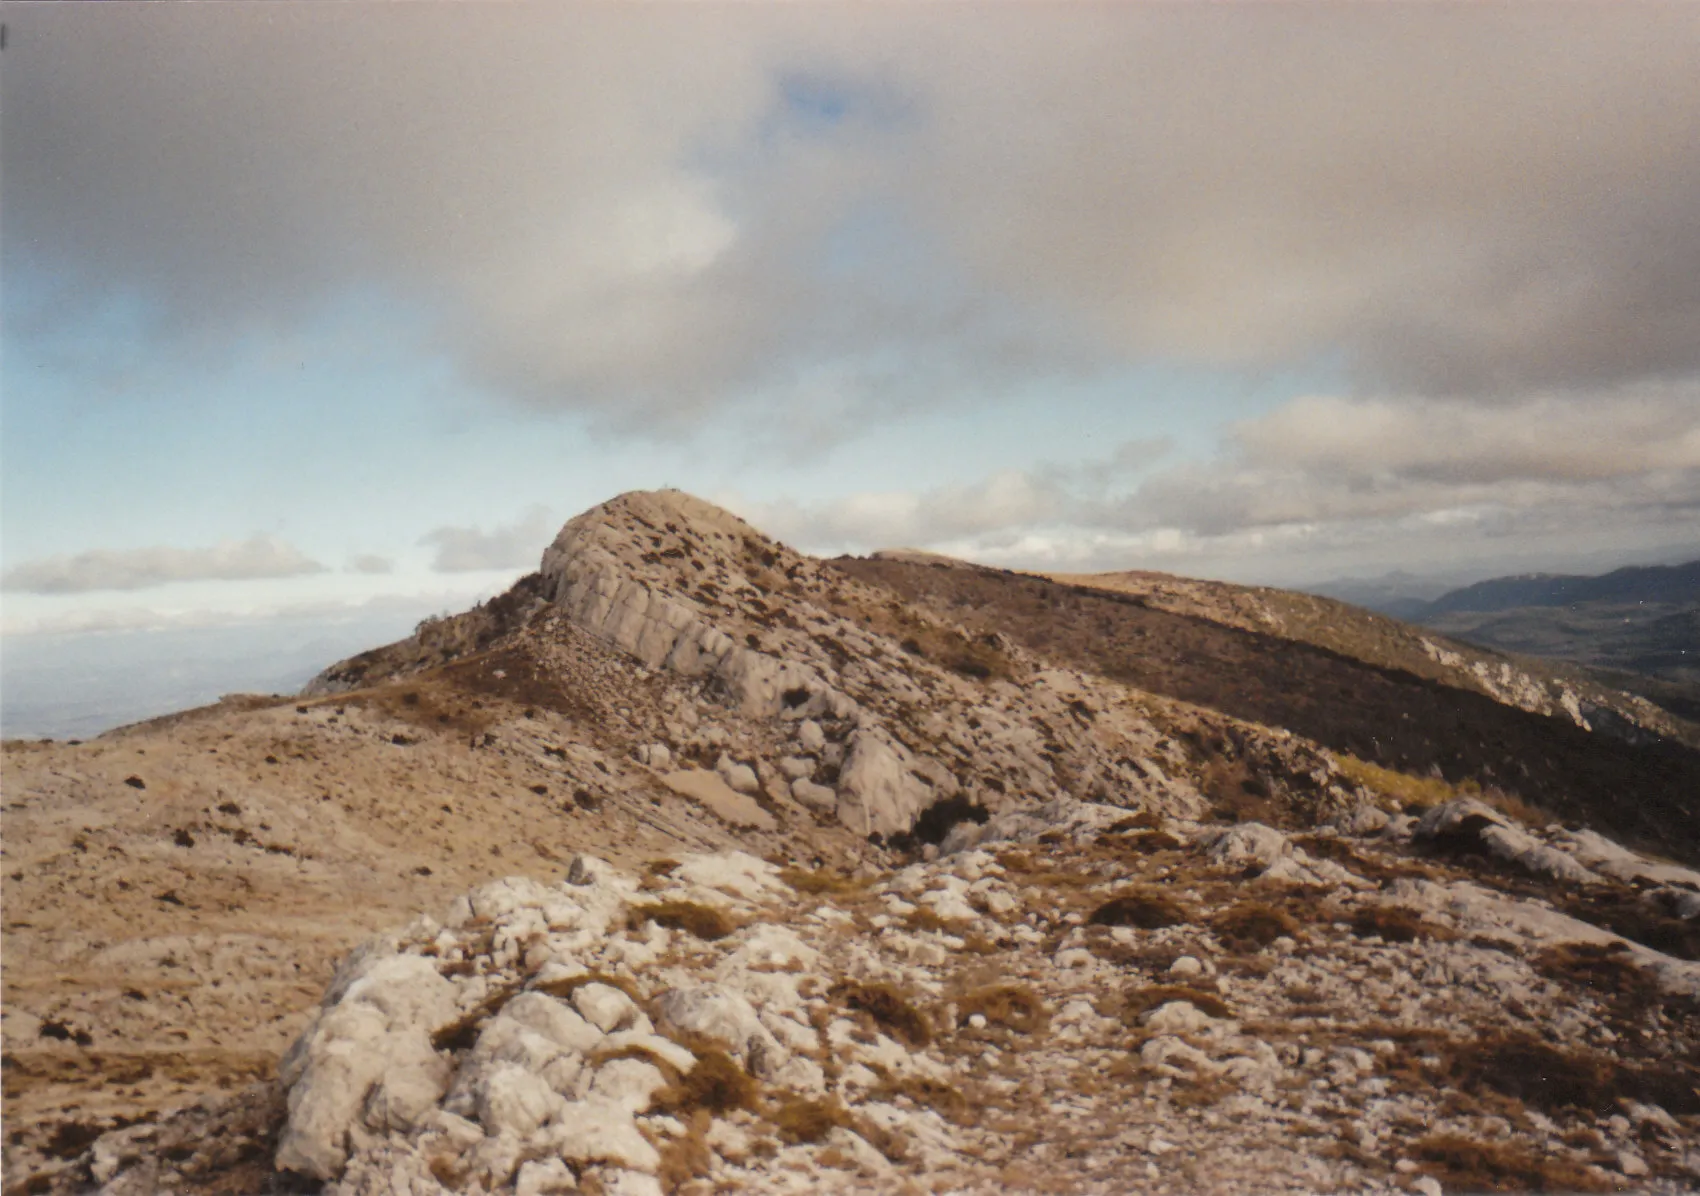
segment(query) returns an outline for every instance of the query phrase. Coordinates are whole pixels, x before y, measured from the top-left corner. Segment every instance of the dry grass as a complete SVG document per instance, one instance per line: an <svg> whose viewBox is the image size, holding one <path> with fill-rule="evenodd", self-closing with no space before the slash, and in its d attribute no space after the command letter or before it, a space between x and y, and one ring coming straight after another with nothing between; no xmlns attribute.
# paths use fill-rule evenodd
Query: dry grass
<svg viewBox="0 0 1700 1196"><path fill-rule="evenodd" d="M1094 910L1089 919L1089 924L1105 926L1125 926L1146 929L1155 929L1184 924L1191 920L1188 911L1168 895L1148 890L1133 890L1118 895Z"/></svg>
<svg viewBox="0 0 1700 1196"><path fill-rule="evenodd" d="M1451 930L1426 921L1415 911L1402 907L1378 905L1360 907L1353 915L1350 923L1353 934L1360 938L1377 937L1387 943L1406 943L1424 939L1450 941L1457 937Z"/></svg>
<svg viewBox="0 0 1700 1196"><path fill-rule="evenodd" d="M920 906L904 917L904 924L908 929L920 932L931 932L947 934L961 934L969 925L966 921L945 918L938 914L935 909L927 906Z"/></svg>
<svg viewBox="0 0 1700 1196"><path fill-rule="evenodd" d="M1434 1134L1417 1141L1414 1152L1424 1163L1423 1171L1441 1181L1446 1189L1473 1192L1593 1192L1613 1190L1613 1185L1601 1181L1583 1167L1566 1160L1540 1156L1518 1146L1474 1140L1459 1134Z"/></svg>
<svg viewBox="0 0 1700 1196"><path fill-rule="evenodd" d="M1416 776L1379 766L1342 751L1334 756L1338 768L1349 780L1375 793L1392 805L1401 808L1434 806L1457 798L1461 794L1454 786L1442 779Z"/></svg>
<svg viewBox="0 0 1700 1196"><path fill-rule="evenodd" d="M834 987L830 994L851 1010L865 1014L882 1029L912 1048L923 1048L931 1044L934 1035L931 1020L893 986L886 983L867 983L845 982Z"/></svg>
<svg viewBox="0 0 1700 1196"><path fill-rule="evenodd" d="M1125 854L1148 855L1163 851L1184 850L1187 846L1186 842L1165 831L1136 831L1129 833L1112 833L1107 831L1099 836L1096 842L1100 846Z"/></svg>
<svg viewBox="0 0 1700 1196"><path fill-rule="evenodd" d="M1170 1002L1181 1001L1189 1002L1202 1012L1214 1018L1228 1018L1233 1016L1231 1008L1218 995L1186 986L1158 985L1141 988L1128 993L1125 1000L1122 1017L1125 1024L1133 1025L1146 1013Z"/></svg>
<svg viewBox="0 0 1700 1196"><path fill-rule="evenodd" d="M920 1107L931 1108L947 1121L960 1126L969 1126L975 1123L973 1106L966 1096L957 1088L944 1081L912 1074L898 1077L882 1072L882 1082L871 1095L877 1099L891 1100L901 1097Z"/></svg>
<svg viewBox="0 0 1700 1196"><path fill-rule="evenodd" d="M758 1085L733 1058L718 1048L698 1049L696 1063L689 1072L677 1078L658 1098L657 1107L667 1112L723 1114L739 1109L755 1109L759 1092Z"/></svg>
<svg viewBox="0 0 1700 1196"><path fill-rule="evenodd" d="M665 1193L676 1193L692 1181L708 1175L714 1166L714 1155L707 1143L706 1136L713 1119L706 1110L697 1110L688 1120L686 1133L667 1142L660 1151L661 1162L656 1175Z"/></svg>
<svg viewBox="0 0 1700 1196"><path fill-rule="evenodd" d="M639 907L634 913L638 918L672 929L685 931L704 941L717 941L733 933L737 926L725 913L713 907L694 902L674 901Z"/></svg>
<svg viewBox="0 0 1700 1196"><path fill-rule="evenodd" d="M873 878L848 877L838 872L826 869L810 871L796 868L783 868L779 877L794 890L800 893L813 896L830 896L834 897L859 895L871 886Z"/></svg>
<svg viewBox="0 0 1700 1196"><path fill-rule="evenodd" d="M1555 819L1551 813L1513 794L1508 794L1494 787L1484 787L1473 779L1467 779L1455 784L1438 777L1419 777L1368 762L1346 753L1337 753L1336 763L1347 778L1381 796L1385 804L1413 812L1464 797L1473 797L1517 822L1532 828L1544 827Z"/></svg>
<svg viewBox="0 0 1700 1196"><path fill-rule="evenodd" d="M1214 918L1211 923L1211 928L1223 943L1236 950L1260 949L1269 946L1279 937L1295 937L1299 930L1298 922L1290 915L1277 907L1258 901L1246 901L1238 904Z"/></svg>
<svg viewBox="0 0 1700 1196"><path fill-rule="evenodd" d="M853 1118L836 1096L817 1100L786 1094L769 1113L768 1118L787 1140L794 1143L819 1143L835 1128L851 1128Z"/></svg>
<svg viewBox="0 0 1700 1196"><path fill-rule="evenodd" d="M1633 1022L1665 1003L1657 981L1650 973L1636 964L1626 945L1620 942L1602 943L1559 943L1542 950L1531 962L1536 971L1546 977L1582 987L1622 1018Z"/></svg>
<svg viewBox="0 0 1700 1196"><path fill-rule="evenodd" d="M989 1024L1024 1034L1038 1033L1048 1023L1048 1011L1043 1000L1037 992L1028 986L1005 984L979 988L965 995L958 1002L958 1025L966 1025L969 1018L976 1014L984 1016Z"/></svg>
<svg viewBox="0 0 1700 1196"><path fill-rule="evenodd" d="M1467 1040L1455 1040L1433 1032L1402 1031L1391 1027L1376 1027L1373 1035L1391 1038L1401 1046L1383 1062L1385 1073L1422 1087L1448 1089L1466 1113L1480 1103L1496 1113L1516 1118L1525 1105L1555 1117L1576 1116L1592 1119L1611 1115L1625 1098L1656 1104L1679 1116L1700 1113L1700 1068L1680 1056L1637 1063L1587 1049L1562 1049L1527 1033L1491 1030Z"/></svg>

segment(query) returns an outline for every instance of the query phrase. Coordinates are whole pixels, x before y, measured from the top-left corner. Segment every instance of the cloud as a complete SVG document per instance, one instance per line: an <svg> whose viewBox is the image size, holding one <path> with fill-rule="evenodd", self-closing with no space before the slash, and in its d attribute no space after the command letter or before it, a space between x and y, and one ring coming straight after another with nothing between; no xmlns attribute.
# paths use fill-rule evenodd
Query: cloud
<svg viewBox="0 0 1700 1196"><path fill-rule="evenodd" d="M1151 568L1264 581L1318 581L1332 570L1395 567L1451 571L1480 564L1484 573L1527 567L1611 567L1610 554L1700 553L1700 394L1692 387L1644 386L1608 395L1550 394L1489 408L1451 399L1302 397L1230 428L1211 457L1164 464L1161 442L1132 442L1099 459L999 473L971 483L916 491L855 494L805 507L742 508L747 517L813 551L865 551L902 545L927 548L999 566L1080 571Z"/></svg>
<svg viewBox="0 0 1700 1196"><path fill-rule="evenodd" d="M1642 387L1608 395L1546 395L1487 409L1457 400L1421 398L1347 399L1330 396L1302 397L1231 429L1219 459L1177 467L1148 479L1129 506L1142 518L1195 531L1217 533L1238 528L1413 516L1457 519L1469 511L1639 509L1656 522L1674 522L1700 497L1700 387Z"/></svg>
<svg viewBox="0 0 1700 1196"><path fill-rule="evenodd" d="M95 550L67 556L56 556L13 566L0 575L0 587L7 591L40 594L76 594L107 590L136 590L178 582L271 579L323 572L326 567L310 559L294 547L270 536L258 535L243 541L228 541L212 547L187 549L170 547L156 547L128 550Z"/></svg>
<svg viewBox="0 0 1700 1196"><path fill-rule="evenodd" d="M722 500L770 535L793 540L816 552L935 546L948 543L1006 541L1024 528L1068 522L1090 522L1106 505L1108 494L1172 449L1167 439L1149 438L1124 442L1104 457L1068 464L1041 464L1029 470L1004 470L972 482L934 487L920 492L896 491L857 493L815 504L754 503L732 494Z"/></svg>
<svg viewBox="0 0 1700 1196"><path fill-rule="evenodd" d="M1533 6L1011 6L973 18L942 8L704 6L669 15L618 6L35 6L9 15L5 256L9 279L34 279L24 330L119 298L153 314L151 346L206 347L239 330L290 328L349 292L387 295L432 322L433 345L476 383L530 404L577 407L651 434L755 404L767 419L827 375L849 411L957 401L1031 379L1157 358L1252 372L1327 359L1348 371L1355 392L1517 399L1544 388L1599 389L1700 371L1700 147L1692 131L1700 100L1700 29L1686 5Z"/></svg>
<svg viewBox="0 0 1700 1196"><path fill-rule="evenodd" d="M517 568L535 565L557 528L548 511L541 507L533 507L516 522L485 531L481 528L465 526L443 526L428 532L419 543L435 547L434 570L448 573Z"/></svg>
<svg viewBox="0 0 1700 1196"><path fill-rule="evenodd" d="M394 571L394 562L388 558L375 554L361 554L352 558L348 564L348 571L364 574L387 574Z"/></svg>

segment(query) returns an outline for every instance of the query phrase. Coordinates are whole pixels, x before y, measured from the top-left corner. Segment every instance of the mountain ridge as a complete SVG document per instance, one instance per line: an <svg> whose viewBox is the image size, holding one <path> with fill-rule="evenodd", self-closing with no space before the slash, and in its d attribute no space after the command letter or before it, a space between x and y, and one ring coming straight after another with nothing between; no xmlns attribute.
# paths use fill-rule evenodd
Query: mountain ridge
<svg viewBox="0 0 1700 1196"><path fill-rule="evenodd" d="M885 1190L934 1181L959 1190L1221 1190L1254 1175L1272 1191L1474 1183L1499 1173L1531 1187L1685 1189L1700 1113L1682 1045L1700 1046L1700 873L1612 842L1600 827L1680 846L1699 811L1645 769L1639 788L1588 789L1537 758L1591 747L1601 759L1687 761L1680 746L1586 731L1555 690L1490 676L1549 709L1537 713L1464 684L1473 667L1418 653L1456 686L1275 634L1273 600L1167 579L1142 596L900 554L825 562L797 554L726 512L678 492L632 492L568 521L532 573L497 598L329 667L300 696L236 698L72 744L7 744L6 1102L8 1191L394 1192L525 1191ZM1559 816L1477 772L1417 769L1396 741L1362 756L1292 730L1279 697L1235 714L1236 692L1324 683L1394 694L1372 710L1391 724L1406 700L1465 703L1463 722L1416 730L1462 760L1513 726L1568 806ZM1549 1073L1593 1077L1564 1089L1526 1085L1529 1058ZM1626 1128L1578 1136L1619 1108Z"/></svg>

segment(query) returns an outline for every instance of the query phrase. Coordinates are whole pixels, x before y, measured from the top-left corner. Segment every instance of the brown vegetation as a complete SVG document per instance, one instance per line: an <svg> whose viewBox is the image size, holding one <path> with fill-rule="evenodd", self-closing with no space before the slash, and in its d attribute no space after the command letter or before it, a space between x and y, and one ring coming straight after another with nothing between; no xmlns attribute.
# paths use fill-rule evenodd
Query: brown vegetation
<svg viewBox="0 0 1700 1196"><path fill-rule="evenodd" d="M759 1092L757 1084L734 1059L720 1048L698 1048L696 1064L661 1093L656 1106L671 1113L705 1111L712 1114L725 1114L737 1109L754 1109Z"/></svg>
<svg viewBox="0 0 1700 1196"><path fill-rule="evenodd" d="M931 1020L891 984L844 982L831 989L831 995L853 1011L865 1014L882 1029L912 1048L924 1048L932 1043L933 1031Z"/></svg>
<svg viewBox="0 0 1700 1196"><path fill-rule="evenodd" d="M873 883L871 878L851 877L829 869L807 870L795 868L785 868L780 871L780 879L799 893L814 896L850 896L863 892Z"/></svg>
<svg viewBox="0 0 1700 1196"><path fill-rule="evenodd" d="M1295 937L1299 930L1298 922L1289 914L1275 906L1259 901L1244 901L1212 919L1211 928L1224 943L1235 950L1247 950L1267 947L1280 937Z"/></svg>
<svg viewBox="0 0 1700 1196"><path fill-rule="evenodd" d="M733 933L737 925L723 912L713 907L694 902L672 901L641 907L637 911L637 916L647 921L672 929L685 931L704 941L717 941Z"/></svg>
<svg viewBox="0 0 1700 1196"><path fill-rule="evenodd" d="M1354 912L1350 923L1353 934L1361 938L1376 937L1387 943L1407 943L1422 939L1449 941L1457 936L1450 930L1427 921L1416 912L1403 907L1380 905L1365 905Z"/></svg>
<svg viewBox="0 0 1700 1196"><path fill-rule="evenodd" d="M1105 926L1126 926L1144 929L1154 929L1183 924L1190 920L1190 915L1179 903L1165 894L1147 890L1132 890L1118 895L1094 910L1089 919L1089 924Z"/></svg>
<svg viewBox="0 0 1700 1196"><path fill-rule="evenodd" d="M835 1128L851 1128L852 1117L836 1096L817 1100L786 1094L769 1113L769 1119L787 1140L796 1143L819 1143Z"/></svg>
<svg viewBox="0 0 1700 1196"><path fill-rule="evenodd" d="M1133 596L990 569L938 568L900 561L842 559L830 566L860 580L884 586L912 603L926 604L983 636L1000 633L1057 664L1078 668L1254 723L1287 729L1384 772L1371 775L1396 787L1414 783L1424 805L1439 799L1419 779L1438 768L1449 788L1471 781L1509 785L1548 804L1562 817L1587 819L1617 836L1700 860L1700 805L1686 796L1700 792L1700 752L1671 741L1635 744L1503 704L1486 695L1422 675L1430 666L1417 656L1398 666L1372 643L1346 653L1299 640L1157 608ZM1200 764L1221 760L1220 775L1192 778L1219 790L1224 813L1233 813L1263 795L1245 790L1275 784L1275 806L1301 816L1315 786L1246 742L1233 752L1200 751Z"/></svg>
<svg viewBox="0 0 1700 1196"><path fill-rule="evenodd" d="M1504 1143L1488 1143L1456 1134L1434 1134L1417 1141L1414 1152L1424 1163L1423 1171L1441 1181L1447 1189L1474 1192L1607 1192L1614 1188L1583 1167L1564 1159L1540 1156L1524 1148Z"/></svg>
<svg viewBox="0 0 1700 1196"><path fill-rule="evenodd" d="M1037 992L1028 986L1004 984L985 987L970 992L958 1000L958 1024L963 1027L975 1013L984 1016L989 1024L1024 1034L1040 1032L1048 1022L1048 1012L1043 1000Z"/></svg>

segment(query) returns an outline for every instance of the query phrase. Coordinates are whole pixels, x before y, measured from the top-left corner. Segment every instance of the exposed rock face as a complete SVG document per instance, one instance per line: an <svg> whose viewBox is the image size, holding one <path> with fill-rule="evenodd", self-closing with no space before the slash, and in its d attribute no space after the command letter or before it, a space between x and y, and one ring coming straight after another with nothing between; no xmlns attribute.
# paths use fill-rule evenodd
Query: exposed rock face
<svg viewBox="0 0 1700 1196"><path fill-rule="evenodd" d="M490 604L328 669L302 698L233 702L92 742L7 750L7 1188L264 1191L274 1164L340 1192L811 1190L1235 1190L1306 1191L1475 1182L1436 1134L1515 1145L1521 1184L1574 1189L1633 1175L1651 1191L1681 1191L1697 1168L1691 1079L1669 1061L1692 1046L1700 876L1587 829L1518 819L1516 803L1436 799L1425 814L1295 734L1136 690L1083 655L1070 666L946 603L913 600L770 542L727 513L676 493L626 495L568 524L536 573ZM1506 1088L1536 1030L1597 1084L1556 1097ZM272 1077L271 1086L171 1115L191 1095ZM354 944L425 909L441 911L353 951Z"/></svg>
<svg viewBox="0 0 1700 1196"><path fill-rule="evenodd" d="M1215 828L1186 820L1121 831L1122 810L1061 800L981 827L981 844L863 881L782 870L737 851L686 856L645 880L584 856L556 886L518 878L486 886L352 955L281 1072L287 1100L276 1165L324 1181L333 1196L482 1189L491 1192L900 1190L907 1182L952 1190L1225 1191L1399 1190L1426 1178L1448 1190L1510 1179L1534 1189L1686 1192L1700 1175L1700 1073L1680 1055L1700 1043L1700 1018L1675 1023L1676 1040L1640 1046L1623 1035L1639 1015L1624 999L1648 985L1676 1004L1700 997L1700 968L1425 861L1390 835L1312 840L1374 875L1410 870L1383 890L1346 867L1338 885L1280 870L1324 862L1270 827ZM170 1175L144 1139L125 1129L92 1149L110 1196L146 1192ZM1178 920L1143 928L1100 916L1119 896L1157 879L1187 899ZM656 925L644 911L684 906L715 910L736 928L709 939ZM1352 1151L1316 1151L1313 1137L1319 1124L1337 1125ZM1622 957L1607 990L1594 959ZM226 1114L237 1131L253 1113L239 1103ZM1285 933L1256 931L1257 918L1285 920Z"/></svg>

